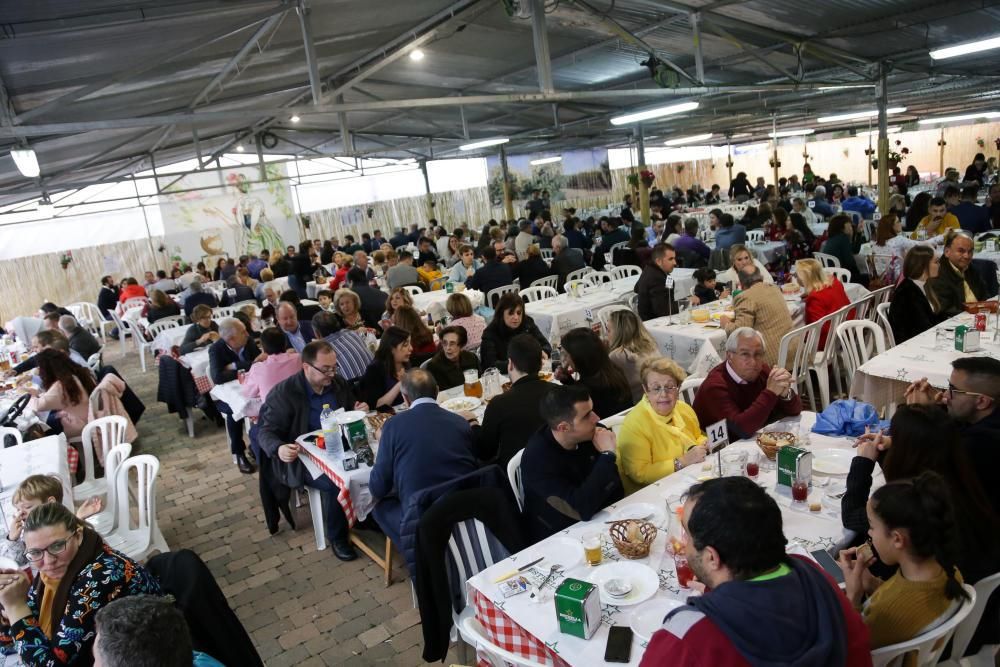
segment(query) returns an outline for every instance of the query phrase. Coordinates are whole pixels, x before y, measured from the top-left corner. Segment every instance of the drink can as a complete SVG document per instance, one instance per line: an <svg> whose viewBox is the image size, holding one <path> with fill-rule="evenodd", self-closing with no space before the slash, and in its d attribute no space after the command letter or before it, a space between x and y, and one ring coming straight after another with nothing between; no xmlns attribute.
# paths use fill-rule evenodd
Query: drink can
<svg viewBox="0 0 1000 667"><path fill-rule="evenodd" d="M585 581L571 578L567 578L557 588L554 598L555 608L560 632L584 639L589 639L601 624L601 608L598 589L595 585Z"/></svg>
<svg viewBox="0 0 1000 667"><path fill-rule="evenodd" d="M986 328L987 317L986 312L980 311L975 314L975 328L981 332L985 332Z"/></svg>

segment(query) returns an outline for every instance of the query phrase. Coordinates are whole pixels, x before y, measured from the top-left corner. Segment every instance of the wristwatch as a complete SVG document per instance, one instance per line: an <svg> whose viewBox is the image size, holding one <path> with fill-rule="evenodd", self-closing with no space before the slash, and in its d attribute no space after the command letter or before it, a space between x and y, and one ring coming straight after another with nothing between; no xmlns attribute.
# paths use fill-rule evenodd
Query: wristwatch
<svg viewBox="0 0 1000 667"><path fill-rule="evenodd" d="M684 466L680 458L675 458L673 462L674 463L675 471L677 471L681 470Z"/></svg>

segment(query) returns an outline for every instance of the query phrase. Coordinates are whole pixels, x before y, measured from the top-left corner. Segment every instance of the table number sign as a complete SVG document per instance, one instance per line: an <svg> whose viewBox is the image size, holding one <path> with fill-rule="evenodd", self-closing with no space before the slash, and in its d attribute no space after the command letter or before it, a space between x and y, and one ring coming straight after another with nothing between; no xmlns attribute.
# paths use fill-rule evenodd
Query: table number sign
<svg viewBox="0 0 1000 667"><path fill-rule="evenodd" d="M726 420L724 419L710 425L706 430L708 440L708 449L711 454L725 447L728 443L728 432Z"/></svg>
<svg viewBox="0 0 1000 667"><path fill-rule="evenodd" d="M985 252L991 253L996 252L996 240L992 238L986 240L985 245Z"/></svg>

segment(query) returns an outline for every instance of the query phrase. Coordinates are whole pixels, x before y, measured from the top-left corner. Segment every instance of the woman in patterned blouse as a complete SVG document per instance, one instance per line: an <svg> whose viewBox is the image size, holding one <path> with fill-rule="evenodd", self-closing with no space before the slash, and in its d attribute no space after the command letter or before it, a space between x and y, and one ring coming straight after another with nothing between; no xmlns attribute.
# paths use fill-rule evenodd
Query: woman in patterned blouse
<svg viewBox="0 0 1000 667"><path fill-rule="evenodd" d="M0 644L15 644L23 664L33 667L57 667L70 664L84 666L93 665L92 649L95 636L95 615L99 609L117 598L144 593L162 595L158 582L144 567L106 545L98 534L75 516L63 504L47 503L32 510L24 522L23 537L26 547L25 556L39 572L31 583L24 572L17 570L0 570L0 603L10 626L0 626Z"/></svg>

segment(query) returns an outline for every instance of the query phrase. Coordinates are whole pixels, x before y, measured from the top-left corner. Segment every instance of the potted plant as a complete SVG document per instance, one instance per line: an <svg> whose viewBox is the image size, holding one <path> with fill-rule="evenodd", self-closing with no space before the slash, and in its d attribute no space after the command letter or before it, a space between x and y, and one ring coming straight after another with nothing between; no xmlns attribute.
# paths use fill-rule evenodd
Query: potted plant
<svg viewBox="0 0 1000 667"><path fill-rule="evenodd" d="M644 185L648 188L651 187L655 179L655 174L648 170L642 170L639 174L639 178Z"/></svg>
<svg viewBox="0 0 1000 667"><path fill-rule="evenodd" d="M73 261L72 252L70 251L66 251L61 255L60 259L60 263L63 270L66 270L69 264Z"/></svg>

